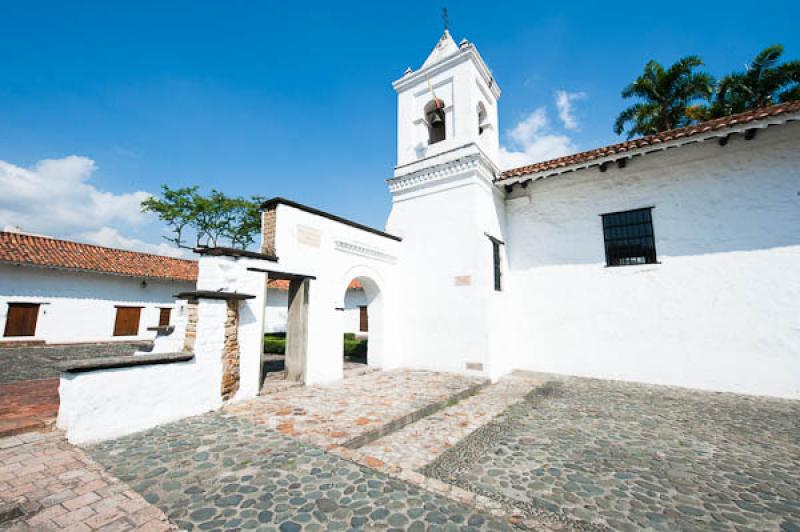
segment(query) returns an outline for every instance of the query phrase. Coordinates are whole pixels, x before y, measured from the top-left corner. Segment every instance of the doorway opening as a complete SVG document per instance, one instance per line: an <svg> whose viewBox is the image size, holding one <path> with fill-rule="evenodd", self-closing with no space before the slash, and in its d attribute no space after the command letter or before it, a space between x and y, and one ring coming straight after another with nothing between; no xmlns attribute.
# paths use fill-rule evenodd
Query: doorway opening
<svg viewBox="0 0 800 532"><path fill-rule="evenodd" d="M264 337L261 361L260 386L262 394L277 391L291 386L304 384L306 367L308 308L310 282L314 277L268 272L269 276L267 283L267 290L264 326Z"/></svg>
<svg viewBox="0 0 800 532"><path fill-rule="evenodd" d="M342 299L343 305L338 309L342 311L342 353L343 367L345 374L370 366L379 366L381 358L381 327L382 293L374 279L368 276L355 276L348 281Z"/></svg>

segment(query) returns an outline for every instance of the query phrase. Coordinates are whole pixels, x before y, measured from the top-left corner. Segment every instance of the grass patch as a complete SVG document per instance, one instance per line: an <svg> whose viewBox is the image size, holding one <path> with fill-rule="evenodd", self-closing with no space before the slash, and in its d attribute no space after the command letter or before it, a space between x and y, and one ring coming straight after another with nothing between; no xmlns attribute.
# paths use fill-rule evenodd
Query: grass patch
<svg viewBox="0 0 800 532"><path fill-rule="evenodd" d="M367 352L367 339L357 339L354 333L345 333L343 338L344 356L355 361L366 360ZM286 333L269 333L264 335L264 353L273 354L285 354L286 338Z"/></svg>

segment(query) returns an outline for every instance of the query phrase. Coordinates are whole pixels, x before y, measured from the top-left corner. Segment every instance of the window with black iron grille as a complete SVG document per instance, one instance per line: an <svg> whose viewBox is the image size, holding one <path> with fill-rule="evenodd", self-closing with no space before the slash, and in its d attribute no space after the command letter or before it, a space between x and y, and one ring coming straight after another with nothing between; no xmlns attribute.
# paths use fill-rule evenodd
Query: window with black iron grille
<svg viewBox="0 0 800 532"><path fill-rule="evenodd" d="M619 266L657 263L652 218L652 207L633 210L606 214L602 216L607 266Z"/></svg>

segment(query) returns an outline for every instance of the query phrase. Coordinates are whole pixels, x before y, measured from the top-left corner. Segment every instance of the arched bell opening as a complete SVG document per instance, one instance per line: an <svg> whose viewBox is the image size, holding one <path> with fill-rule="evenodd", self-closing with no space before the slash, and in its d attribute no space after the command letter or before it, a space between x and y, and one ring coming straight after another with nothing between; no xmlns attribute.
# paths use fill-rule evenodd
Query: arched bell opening
<svg viewBox="0 0 800 532"><path fill-rule="evenodd" d="M428 127L429 139L428 144L434 144L446 140L446 122L445 105L444 101L438 98L434 98L425 105L424 109L425 119Z"/></svg>

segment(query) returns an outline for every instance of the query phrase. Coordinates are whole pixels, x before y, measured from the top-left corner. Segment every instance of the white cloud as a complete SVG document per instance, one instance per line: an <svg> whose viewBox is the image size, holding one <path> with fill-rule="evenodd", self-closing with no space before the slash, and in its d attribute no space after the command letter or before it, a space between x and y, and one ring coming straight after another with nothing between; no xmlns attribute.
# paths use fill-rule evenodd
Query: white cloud
<svg viewBox="0 0 800 532"><path fill-rule="evenodd" d="M564 128L571 130L579 130L579 125L574 113L574 102L585 99L587 95L585 92L568 92L564 90L558 90L556 93L555 101L559 116Z"/></svg>
<svg viewBox="0 0 800 532"><path fill-rule="evenodd" d="M98 245L115 248L125 249L155 254L184 258L190 258L188 253L185 250L174 247L164 242L158 244L154 244L123 236L118 230L108 227L102 227L95 231L85 232L76 236L81 240Z"/></svg>
<svg viewBox="0 0 800 532"><path fill-rule="evenodd" d="M31 168L24 168L0 159L0 227L17 228L29 233L42 234L106 246L173 256L187 256L184 252L169 245L165 242L154 244L125 236L125 229L140 228L153 220L153 216L141 213L140 203L151 195L143 191L119 194L100 190L89 182L96 169L96 163L89 158L72 155L61 159L40 160Z"/></svg>
<svg viewBox="0 0 800 532"><path fill-rule="evenodd" d="M514 128L507 132L511 147L501 146L500 151L500 164L503 169L513 168L566 155L576 151L576 146L569 136L553 132L549 122L547 111L543 106L535 110L521 120Z"/></svg>
<svg viewBox="0 0 800 532"><path fill-rule="evenodd" d="M50 159L39 161L31 168L24 168L0 160L0 225L11 224L32 232L54 234L63 234L97 229L112 223L139 225L149 220L140 210L140 203L150 195L143 191L121 194L115 194L99 190L88 182L97 167L91 159L72 155L61 159Z"/></svg>

